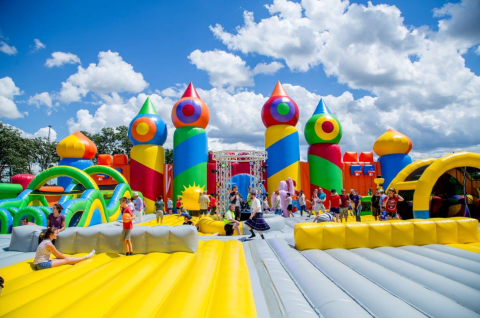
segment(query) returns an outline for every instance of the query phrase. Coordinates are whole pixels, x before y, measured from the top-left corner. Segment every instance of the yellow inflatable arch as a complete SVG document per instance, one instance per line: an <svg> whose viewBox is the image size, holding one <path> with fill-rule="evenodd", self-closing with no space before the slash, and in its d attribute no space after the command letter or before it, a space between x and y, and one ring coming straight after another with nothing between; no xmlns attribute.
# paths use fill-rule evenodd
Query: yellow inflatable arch
<svg viewBox="0 0 480 318"><path fill-rule="evenodd" d="M393 187L399 190L414 190L413 205L414 218L429 218L430 197L434 186L438 179L445 173L452 169L460 167L472 167L480 169L480 154L464 152L452 153L438 159L427 159L419 160L409 165L402 170L390 184L389 188ZM413 176L421 174L419 180L414 180Z"/></svg>

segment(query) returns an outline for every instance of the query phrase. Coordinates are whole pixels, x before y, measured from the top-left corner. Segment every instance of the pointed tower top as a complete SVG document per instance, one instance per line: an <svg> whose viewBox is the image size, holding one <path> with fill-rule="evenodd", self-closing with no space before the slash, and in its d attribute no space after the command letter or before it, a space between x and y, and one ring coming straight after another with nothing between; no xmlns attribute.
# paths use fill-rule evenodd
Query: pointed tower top
<svg viewBox="0 0 480 318"><path fill-rule="evenodd" d="M272 96L288 96L287 92L284 89L280 81L277 81L277 83L271 95Z"/></svg>
<svg viewBox="0 0 480 318"><path fill-rule="evenodd" d="M158 115L158 114L153 104L148 96L139 112L139 114L153 114Z"/></svg>
<svg viewBox="0 0 480 318"><path fill-rule="evenodd" d="M313 115L322 114L332 114L328 107L327 106L324 102L323 99L320 99L320 100L313 114Z"/></svg>
<svg viewBox="0 0 480 318"><path fill-rule="evenodd" d="M191 81L181 98L190 97L192 97L200 99L200 98L195 88L192 83Z"/></svg>

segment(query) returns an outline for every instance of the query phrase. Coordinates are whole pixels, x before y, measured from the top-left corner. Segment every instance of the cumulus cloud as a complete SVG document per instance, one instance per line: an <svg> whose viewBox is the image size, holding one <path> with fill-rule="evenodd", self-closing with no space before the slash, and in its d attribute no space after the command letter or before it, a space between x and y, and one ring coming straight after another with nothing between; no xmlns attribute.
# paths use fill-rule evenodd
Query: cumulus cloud
<svg viewBox="0 0 480 318"><path fill-rule="evenodd" d="M27 138L33 139L38 137L47 139L49 134L49 127L45 127L41 128L34 133L29 133L19 128L12 125L7 125L9 126L16 129L21 133L22 137ZM50 128L50 141L55 141L57 138L57 132L52 128Z"/></svg>
<svg viewBox="0 0 480 318"><path fill-rule="evenodd" d="M59 100L66 103L78 101L90 92L96 93L100 95L122 92L124 91L128 92L137 93L142 91L149 85L144 79L142 74L134 71L132 65L125 62L117 52L106 51L108 52L100 52L98 56L99 61L98 64L92 63L86 68L79 66L77 72L69 77L66 81L62 83L62 88L59 94Z"/></svg>
<svg viewBox="0 0 480 318"><path fill-rule="evenodd" d="M50 68L54 67L58 67L63 65L66 64L81 64L80 58L76 55L71 53L59 52L52 52L52 57L47 59L45 65L46 66Z"/></svg>
<svg viewBox="0 0 480 318"><path fill-rule="evenodd" d="M39 107L42 105L44 105L50 108L53 106L52 103L52 99L49 93L47 92L42 92L44 93L36 94L33 96L29 97L28 103L29 105L33 105L37 107Z"/></svg>
<svg viewBox="0 0 480 318"><path fill-rule="evenodd" d="M343 130L343 135L340 145L343 151L372 151L374 141L389 128L394 128L406 134L414 141L413 155L417 158L442 155L457 149L480 149L480 126L476 125L480 116L474 107L466 107L459 111L457 106L448 107L437 112L424 112L413 107L407 107L399 109L380 109L376 104L379 98L370 96L355 99L353 93L346 91L339 95L318 95L299 85L284 84L285 91L299 104L300 116L297 126L300 138L301 157L305 161L308 147L303 132L305 124L313 113L321 97L341 123ZM269 96L247 91L234 93L220 88L204 89L196 88L202 100L209 106L211 117L207 129L209 140L209 149L214 151L229 149L264 149L264 140L265 128L262 122L260 113L263 105ZM85 109L78 111L75 118L68 119L69 131L84 130L94 133L99 131L104 127L116 127L120 125L129 125L130 121L136 116L147 96L143 93L120 104L103 104L93 113ZM150 96L159 114L167 124L169 134L164 147L172 148L174 128L171 122L171 109L183 92L185 84L174 87L170 87ZM162 91L177 97L161 95Z"/></svg>
<svg viewBox="0 0 480 318"><path fill-rule="evenodd" d="M268 64L264 63L260 63L252 70L241 57L221 50L201 52L200 50L194 50L188 57L192 64L196 65L197 68L205 71L208 73L210 80L210 84L215 87L224 88L231 90L235 89L237 87L254 86L254 81L253 76L260 74L275 74L279 69L283 68L283 64L277 62L273 62Z"/></svg>
<svg viewBox="0 0 480 318"><path fill-rule="evenodd" d="M23 94L15 84L11 77L5 77L0 79L0 118L7 118L12 119L19 118L23 117L23 114L19 112L17 106L13 100L15 96Z"/></svg>
<svg viewBox="0 0 480 318"><path fill-rule="evenodd" d="M17 49L13 46L8 45L6 42L2 41L0 41L0 52L2 52L8 55L15 55L18 53Z"/></svg>
<svg viewBox="0 0 480 318"><path fill-rule="evenodd" d="M46 48L46 45L43 43L38 39L34 39L34 46L33 51L35 52Z"/></svg>

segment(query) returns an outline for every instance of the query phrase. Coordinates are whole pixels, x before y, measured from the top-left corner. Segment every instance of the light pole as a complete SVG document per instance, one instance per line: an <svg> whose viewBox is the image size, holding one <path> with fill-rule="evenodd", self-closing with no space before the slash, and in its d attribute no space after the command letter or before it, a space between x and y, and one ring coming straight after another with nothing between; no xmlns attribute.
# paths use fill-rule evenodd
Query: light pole
<svg viewBox="0 0 480 318"><path fill-rule="evenodd" d="M48 127L48 140L50 143L50 134L52 126L50 124Z"/></svg>

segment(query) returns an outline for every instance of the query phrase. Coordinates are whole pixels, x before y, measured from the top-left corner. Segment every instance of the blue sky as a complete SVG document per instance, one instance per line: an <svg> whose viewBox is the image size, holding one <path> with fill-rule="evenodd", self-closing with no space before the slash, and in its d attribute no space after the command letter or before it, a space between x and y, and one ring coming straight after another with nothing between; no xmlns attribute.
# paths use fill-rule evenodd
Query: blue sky
<svg viewBox="0 0 480 318"><path fill-rule="evenodd" d="M437 154L456 148L460 139L460 146L475 150L479 144L478 131L456 131L456 127L448 127L452 132L445 132L445 121L434 124L428 118L440 110L446 121L453 109L464 107L467 113L478 106L480 62L479 35L474 32L459 44L452 31L471 27L453 23L448 29L440 30L439 20L462 21L462 10L475 14L476 5L470 1L371 1L342 2L334 0L294 2L280 1L228 1L47 1L3 1L0 5L0 19L1 41L16 49L16 54L0 53L0 79L10 77L21 93L10 98L24 117L8 119L0 114L0 120L31 134L39 133L39 129L52 125L60 140L76 127L89 130L89 125L81 125L77 112L85 109L92 117L101 106L112 111L126 110L125 117L131 117L147 95L155 94L158 101L156 105L167 123L171 123L168 113L186 84L191 81L198 88L205 91L201 95L215 112L231 107L241 115L241 105L252 103L252 118L257 117L251 138L241 137L241 131L227 136L223 128L234 124L220 116L211 118L213 148L261 147L264 128L258 121L261 107L279 79L297 99L303 118L299 125L299 131L320 98L325 97L334 112L344 115L344 139L341 143L345 150L369 151L374 140L391 125L410 136L416 145L415 136L419 139L417 151L421 154ZM133 68L133 72L142 76L148 87L129 90L112 86L105 94L119 94L116 102L108 101L92 88L78 100L66 102L58 97L64 81L77 72L78 64L66 64L56 67L45 67L46 60L55 52L72 53L78 57L84 70L92 63L99 64L99 52L117 52L122 60ZM371 60L359 51L329 64L339 50L310 47L317 52L304 56L312 61L306 67L297 61L303 59L302 44L297 52L282 43L276 52L275 33L263 35L244 27L244 11L253 13L256 28L262 20L271 23L292 22L291 37L306 41L305 51L309 50L309 41L303 38L304 27L300 18L317 34L330 33L330 48L343 42L358 47L380 48L381 52L392 50L390 55ZM371 20L367 13L369 6L380 12L378 23L392 24L393 31L400 26L409 32L410 40L402 35L398 41L387 42L391 34L381 34L373 24L358 35L358 40L340 38L342 33L356 32L348 29L348 19ZM236 69L230 74L216 74L215 66L205 53L223 51L222 59L237 56L244 63L239 70L249 72L250 79L242 81L235 77ZM450 70L442 69L431 72L428 63L438 64L429 54L442 47L453 48L444 54L445 61L459 60ZM443 94L438 86L451 87L448 79L443 79L450 71L456 74L466 72L465 78L455 80L465 87ZM408 124L409 117L399 118L390 105L403 114L413 111L426 120L425 129L418 129L419 122ZM52 108L39 103L37 108L30 97L47 92L52 100ZM311 7L332 18L331 24L321 27L322 21L308 13ZM411 62L418 61L415 54L423 56L422 67L407 62L400 65L392 65L392 60L405 58L409 54ZM220 24L224 33L237 38L234 44L208 28ZM394 126L389 120L378 120L373 125L361 116L374 113L383 118L395 118ZM344 12L333 14L323 11L322 2L335 7L343 6ZM253 68L261 62L276 70L255 73ZM338 33L331 31L341 16L345 24ZM433 87L425 93L413 91L419 84ZM440 133L447 137L444 144L430 141ZM434 9L452 5L446 14L434 14ZM250 41L272 46L268 51L257 48ZM105 126L115 126L122 121L104 119ZM46 47L34 50L34 39L40 40ZM289 14L293 8L301 8L301 17ZM111 79L98 77L100 87ZM436 42L437 47L424 49L431 41ZM394 20L392 10L398 13L400 20ZM417 36L417 32L427 32L423 39ZM268 10L265 5L275 5L277 9ZM361 69L362 64L368 65L372 70ZM369 39L369 33L376 33L374 40ZM175 94L164 92L170 86ZM379 70L386 70L381 78L378 74ZM242 29L245 38L237 37ZM359 69L354 70L351 64L358 64ZM198 50L196 58L189 55ZM438 82L428 79L437 76ZM401 96L396 103L393 96ZM307 147L303 140L302 152ZM409 76L398 78L411 71ZM319 42L326 40L320 35Z"/></svg>

